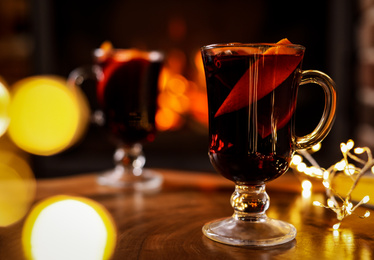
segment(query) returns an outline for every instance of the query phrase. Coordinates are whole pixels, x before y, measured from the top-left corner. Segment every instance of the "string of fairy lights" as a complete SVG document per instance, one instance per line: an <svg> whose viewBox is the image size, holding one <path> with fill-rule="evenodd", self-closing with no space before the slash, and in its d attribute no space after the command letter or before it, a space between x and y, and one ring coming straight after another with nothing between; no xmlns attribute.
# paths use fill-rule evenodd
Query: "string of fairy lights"
<svg viewBox="0 0 374 260"><path fill-rule="evenodd" d="M358 203L354 204L352 201L352 193L362 176L368 173L368 172L374 174L374 162L371 150L367 147L354 147L354 140L348 140L347 143L341 143L340 148L343 158L326 169L320 167L312 155L315 152L319 151L321 148L321 143L308 150L300 150L293 158L291 164L291 168L308 177L322 180L322 183L326 191L327 200L325 204L314 200L313 205L331 210L336 213L336 216L339 222L333 225L332 229L337 230L340 226L343 219L353 214L356 209L360 206L367 203L370 199L369 195L364 196ZM352 184L346 194L341 194L333 187L332 183L339 174L343 174L352 180ZM310 192L313 184L308 180L304 180L302 183L303 192ZM366 218L370 216L370 212L366 211L364 215L359 215L360 218ZM307 163L303 161L306 159Z"/></svg>

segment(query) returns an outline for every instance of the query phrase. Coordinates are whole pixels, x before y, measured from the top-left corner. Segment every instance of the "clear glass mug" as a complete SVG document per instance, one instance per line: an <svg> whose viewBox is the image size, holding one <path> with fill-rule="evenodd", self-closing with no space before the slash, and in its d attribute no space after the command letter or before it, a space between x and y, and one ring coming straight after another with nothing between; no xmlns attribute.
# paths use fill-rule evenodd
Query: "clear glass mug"
<svg viewBox="0 0 374 260"><path fill-rule="evenodd" d="M215 44L201 47L206 79L209 116L209 157L212 164L221 175L235 183L235 190L231 198L231 204L234 210L233 216L208 223L203 227L203 232L208 238L226 244L252 246L270 246L284 243L293 240L296 235L296 229L290 224L283 221L268 218L265 213L269 206L269 198L265 190L265 184L285 173L288 169L295 150L308 148L322 141L331 129L335 117L336 103L335 82L324 73L313 70L302 71L301 67L305 49L304 46L291 44L250 44L231 43L227 44ZM325 93L325 106L321 120L312 133L299 137L295 135L295 126L294 117L296 106L298 87L308 83L314 83L322 87Z"/></svg>
<svg viewBox="0 0 374 260"><path fill-rule="evenodd" d="M124 49L102 48L94 50L94 65L75 69L69 76L69 83L81 86L93 81L95 86L91 92L92 97L91 107L94 111L93 120L106 129L118 147L114 154L115 168L102 173L98 176L98 184L136 190L146 190L158 188L162 182L162 176L148 169L144 169L145 159L142 149L142 143L154 141L156 131L155 116L157 108L158 86L163 60L163 54L157 51L143 51L136 49Z"/></svg>

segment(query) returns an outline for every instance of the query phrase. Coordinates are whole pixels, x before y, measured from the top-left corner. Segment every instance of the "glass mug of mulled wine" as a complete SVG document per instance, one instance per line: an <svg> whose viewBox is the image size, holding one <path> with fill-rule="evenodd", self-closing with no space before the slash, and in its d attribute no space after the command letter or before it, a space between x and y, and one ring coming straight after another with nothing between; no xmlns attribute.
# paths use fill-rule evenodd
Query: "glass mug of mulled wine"
<svg viewBox="0 0 374 260"><path fill-rule="evenodd" d="M94 51L94 57L95 65L76 69L69 76L69 82L76 85L81 86L87 81L94 81L94 95L91 105L95 111L93 117L93 121L101 125L107 130L117 146L114 156L115 167L100 174L97 179L99 184L133 190L151 190L159 188L162 183L162 176L156 172L143 168L146 160L142 150L142 144L153 141L156 133L155 116L157 108L158 86L163 60L163 53L156 51L144 51L136 49L116 49L104 44Z"/></svg>
<svg viewBox="0 0 374 260"><path fill-rule="evenodd" d="M334 81L324 73L313 70L301 71L305 47L291 43L286 39L276 44L242 44L238 43L216 44L205 46L201 49L206 79L209 116L209 158L216 171L236 184L235 190L231 198L231 204L234 210L233 216L208 223L203 227L203 233L212 240L227 244L242 246L271 246L288 242L295 238L296 230L293 225L283 221L268 218L265 212L269 206L269 198L265 190L265 184L285 173L288 169L295 150L308 148L323 140L330 130L334 121L336 105L336 94ZM313 83L322 87L325 94L325 106L321 120L312 133L301 137L296 136L294 118L298 87L308 83Z"/></svg>

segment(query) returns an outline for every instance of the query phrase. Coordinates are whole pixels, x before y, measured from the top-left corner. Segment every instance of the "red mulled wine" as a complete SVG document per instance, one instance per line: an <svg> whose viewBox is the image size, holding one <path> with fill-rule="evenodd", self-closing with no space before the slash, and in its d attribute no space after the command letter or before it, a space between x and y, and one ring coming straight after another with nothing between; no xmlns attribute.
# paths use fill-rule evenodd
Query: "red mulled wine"
<svg viewBox="0 0 374 260"><path fill-rule="evenodd" d="M293 151L293 116L296 105L297 90L300 79L300 71L302 55L288 54L241 53L230 52L203 52L207 88L209 112L209 156L212 164L221 175L237 183L260 184L276 178L280 176L288 170Z"/></svg>
<svg viewBox="0 0 374 260"><path fill-rule="evenodd" d="M99 80L97 88L97 95L99 104L105 116L105 125L115 137L119 138L124 144L129 145L145 141L153 141L155 133L155 115L157 107L158 81L161 68L161 59L157 59L153 60L141 53L132 53L132 50L120 50L101 61L100 65L102 70L102 74Z"/></svg>

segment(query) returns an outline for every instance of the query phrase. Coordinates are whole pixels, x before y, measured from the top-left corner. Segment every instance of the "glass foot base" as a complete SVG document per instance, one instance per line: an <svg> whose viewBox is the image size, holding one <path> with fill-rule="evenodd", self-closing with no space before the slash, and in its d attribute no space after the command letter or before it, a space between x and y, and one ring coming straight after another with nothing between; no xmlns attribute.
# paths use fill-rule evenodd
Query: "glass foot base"
<svg viewBox="0 0 374 260"><path fill-rule="evenodd" d="M296 235L296 230L294 226L283 221L266 218L259 221L245 221L231 217L229 218L221 219L210 222L204 225L203 230L204 235L213 240L225 244L239 246L249 246L262 247L279 245L293 240Z"/></svg>
<svg viewBox="0 0 374 260"><path fill-rule="evenodd" d="M131 173L126 173L121 169L116 169L105 172L99 175L97 179L98 184L108 186L130 190L140 191L155 190L160 188L162 184L163 180L162 175L154 171L146 169L142 169L140 174L136 175Z"/></svg>

